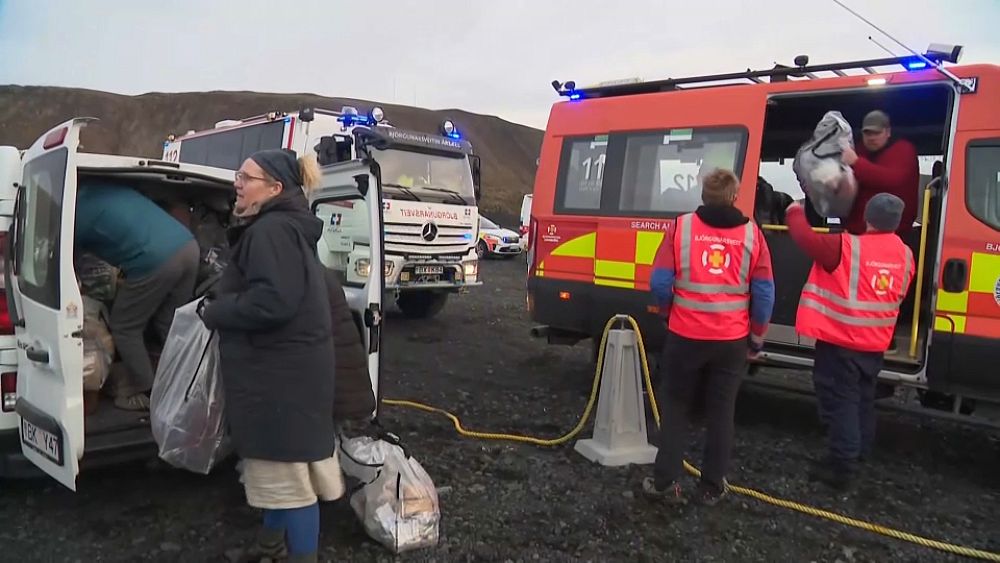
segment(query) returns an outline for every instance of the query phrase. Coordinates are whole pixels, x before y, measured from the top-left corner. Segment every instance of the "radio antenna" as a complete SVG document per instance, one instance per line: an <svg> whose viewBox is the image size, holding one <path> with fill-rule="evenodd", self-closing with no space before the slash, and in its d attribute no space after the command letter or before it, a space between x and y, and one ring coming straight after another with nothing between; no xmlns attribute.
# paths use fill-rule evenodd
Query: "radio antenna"
<svg viewBox="0 0 1000 563"><path fill-rule="evenodd" d="M967 91L971 91L970 86L965 82L946 69L939 63L933 61L924 55L912 49L869 20L852 9L839 0L831 0L835 3L859 19L864 22L889 39L916 57L948 78L961 89Z"/></svg>
<svg viewBox="0 0 1000 563"><path fill-rule="evenodd" d="M898 55L880 43L871 36L869 34L868 39L881 48L889 54L894 57L898 57Z"/></svg>

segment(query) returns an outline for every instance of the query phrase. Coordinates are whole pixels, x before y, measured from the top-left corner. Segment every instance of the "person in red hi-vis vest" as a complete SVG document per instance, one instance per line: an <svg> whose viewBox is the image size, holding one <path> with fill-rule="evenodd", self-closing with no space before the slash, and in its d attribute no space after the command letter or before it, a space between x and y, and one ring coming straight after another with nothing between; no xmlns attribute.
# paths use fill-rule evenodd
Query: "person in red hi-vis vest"
<svg viewBox="0 0 1000 563"><path fill-rule="evenodd" d="M728 492L725 477L730 462L736 396L750 357L755 357L762 348L775 299L770 254L761 229L734 206L740 182L731 171L715 170L702 180L702 204L694 213L682 215L669 227L654 261L650 287L668 330L662 363L663 414L659 448L652 476L642 482L643 493L672 502L685 502L679 480L683 473L683 454L688 442L688 428L695 405L706 404L707 428L703 470L696 500L712 506Z"/></svg>
<svg viewBox="0 0 1000 563"><path fill-rule="evenodd" d="M820 417L828 429L828 455L810 471L810 479L823 482L840 490L850 486L858 462L870 454L875 434L875 391L885 352L890 346L900 307L915 274L913 254L896 233L904 213L904 202L894 194L880 193L869 199L865 209L866 233L858 235L848 233L818 234L810 228L801 205L794 202L787 210L786 217L791 237L815 261L800 297L795 326L799 334L816 339L813 376Z"/></svg>

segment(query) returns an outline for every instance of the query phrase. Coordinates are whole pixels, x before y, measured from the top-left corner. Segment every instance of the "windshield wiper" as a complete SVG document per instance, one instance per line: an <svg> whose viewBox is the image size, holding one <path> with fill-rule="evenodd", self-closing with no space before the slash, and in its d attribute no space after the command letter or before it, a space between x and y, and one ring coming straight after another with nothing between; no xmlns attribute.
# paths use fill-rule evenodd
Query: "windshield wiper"
<svg viewBox="0 0 1000 563"><path fill-rule="evenodd" d="M420 199L411 189L404 186L398 184L388 183L383 182L381 186L397 189L408 196L414 201L420 201Z"/></svg>
<svg viewBox="0 0 1000 563"><path fill-rule="evenodd" d="M452 196L463 205L471 205L460 193L454 190L444 188L428 187L423 187L420 189L430 191L444 193L448 194Z"/></svg>

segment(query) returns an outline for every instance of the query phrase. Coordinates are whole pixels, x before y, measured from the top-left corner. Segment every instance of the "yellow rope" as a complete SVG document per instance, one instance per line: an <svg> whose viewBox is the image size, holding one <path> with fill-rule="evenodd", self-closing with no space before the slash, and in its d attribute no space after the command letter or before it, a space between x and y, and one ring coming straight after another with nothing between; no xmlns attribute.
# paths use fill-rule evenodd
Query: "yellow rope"
<svg viewBox="0 0 1000 563"><path fill-rule="evenodd" d="M559 437L548 439L516 434L475 431L464 428L459 418L446 410L409 400L383 399L382 404L407 407L442 415L450 419L458 433L465 437L489 440L511 441L547 447L560 445L574 439L583 429L597 400L605 348L609 332L616 321L627 321L636 334L645 383L656 424L660 426L660 416L653 389L643 340L637 322L630 316L620 315L610 319L605 326L602 336L598 355L596 371L589 399L578 423L567 433ZM925 538L917 535L846 516L800 503L775 497L753 489L740 486L728 485L729 491L773 505L926 547L972 558L1000 562L1000 554ZM684 460L684 468L694 476L700 477L700 470Z"/></svg>

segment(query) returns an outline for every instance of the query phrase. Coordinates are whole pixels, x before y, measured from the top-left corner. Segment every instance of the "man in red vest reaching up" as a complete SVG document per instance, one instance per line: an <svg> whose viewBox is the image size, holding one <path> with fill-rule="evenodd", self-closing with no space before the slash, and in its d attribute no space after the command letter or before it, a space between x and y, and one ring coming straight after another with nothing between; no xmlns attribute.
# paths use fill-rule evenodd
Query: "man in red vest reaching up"
<svg viewBox="0 0 1000 563"><path fill-rule="evenodd" d="M800 297L795 329L802 335L816 339L813 376L820 418L828 428L828 456L810 472L810 478L842 490L849 485L857 462L870 454L875 434L875 414L874 405L877 377L882 367L884 355L891 343L900 305L914 276L913 254L896 233L904 213L904 201L890 193L879 193L868 201L864 213L866 232L858 235L849 233L819 234L810 228L801 205L796 202L788 207L786 217L791 237L815 261Z"/></svg>
<svg viewBox="0 0 1000 563"><path fill-rule="evenodd" d="M662 361L663 414L659 448L652 477L643 481L644 494L674 502L684 502L679 480L683 473L683 455L688 443L688 425L695 405L705 403L708 417L703 472L696 500L712 506L728 492L725 477L729 465L734 429L735 400L743 375L747 372L748 358L760 353L774 304L774 285L769 251L761 230L734 206L740 182L731 171L715 170L703 178L701 198L704 204L693 213L682 215L670 226L656 255L650 286L668 330Z"/></svg>

